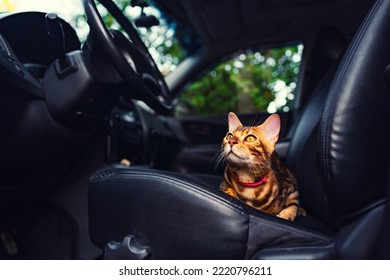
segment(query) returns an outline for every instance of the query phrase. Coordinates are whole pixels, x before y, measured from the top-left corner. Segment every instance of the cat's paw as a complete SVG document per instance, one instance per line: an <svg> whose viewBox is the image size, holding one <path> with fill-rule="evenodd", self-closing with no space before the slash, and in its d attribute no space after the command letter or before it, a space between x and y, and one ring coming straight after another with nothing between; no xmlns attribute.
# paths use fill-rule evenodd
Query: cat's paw
<svg viewBox="0 0 390 280"><path fill-rule="evenodd" d="M227 194L233 197L238 198L236 191L232 188L222 184L220 188L221 190L222 191Z"/></svg>
<svg viewBox="0 0 390 280"><path fill-rule="evenodd" d="M230 189L226 189L225 192L227 194L233 197L238 198L236 192L234 190Z"/></svg>
<svg viewBox="0 0 390 280"><path fill-rule="evenodd" d="M307 214L306 210L304 208L300 207L298 209L298 213L297 214L302 216L306 216Z"/></svg>
<svg viewBox="0 0 390 280"><path fill-rule="evenodd" d="M284 209L278 214L276 215L279 217L290 221L294 221L297 215L297 212L298 210L296 206L291 206Z"/></svg>

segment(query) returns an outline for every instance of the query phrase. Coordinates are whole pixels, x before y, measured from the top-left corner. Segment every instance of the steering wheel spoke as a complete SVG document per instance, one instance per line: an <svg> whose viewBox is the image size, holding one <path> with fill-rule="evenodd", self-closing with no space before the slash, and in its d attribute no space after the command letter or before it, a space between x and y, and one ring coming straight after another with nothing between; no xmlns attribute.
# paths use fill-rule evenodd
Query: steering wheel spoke
<svg viewBox="0 0 390 280"><path fill-rule="evenodd" d="M102 18L98 11L94 0L83 0L84 9L90 28L90 34L111 62L123 79L129 90L127 91L130 98L142 100L149 106L157 112L161 114L170 114L172 105L172 97L164 78L139 35L137 31L129 20L123 14L117 6L110 0L98 0L111 14L117 21L128 36L130 40L121 32L117 30L108 30L104 23Z"/></svg>

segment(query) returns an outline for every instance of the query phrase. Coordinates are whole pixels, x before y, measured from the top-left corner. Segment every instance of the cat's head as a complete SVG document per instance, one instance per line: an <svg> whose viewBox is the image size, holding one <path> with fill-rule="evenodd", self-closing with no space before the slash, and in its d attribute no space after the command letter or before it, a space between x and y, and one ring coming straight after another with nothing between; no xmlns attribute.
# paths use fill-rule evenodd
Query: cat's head
<svg viewBox="0 0 390 280"><path fill-rule="evenodd" d="M231 166L238 167L244 167L253 169L260 168L264 168L270 164L270 159L278 139L280 128L280 117L276 114L270 115L261 125L255 126L243 126L237 116L231 112L228 116L229 130L223 140L222 144L223 154L227 163Z"/></svg>

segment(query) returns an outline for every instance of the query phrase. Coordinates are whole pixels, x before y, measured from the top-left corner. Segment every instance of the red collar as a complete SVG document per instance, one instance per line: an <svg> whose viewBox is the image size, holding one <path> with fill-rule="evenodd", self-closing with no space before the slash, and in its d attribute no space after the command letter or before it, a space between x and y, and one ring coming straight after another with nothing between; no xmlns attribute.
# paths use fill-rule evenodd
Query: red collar
<svg viewBox="0 0 390 280"><path fill-rule="evenodd" d="M266 182L266 176L264 176L261 180L253 182L254 183L245 183L240 181L236 175L235 178L234 178L236 182L242 186L246 187L251 188L259 187L260 186Z"/></svg>

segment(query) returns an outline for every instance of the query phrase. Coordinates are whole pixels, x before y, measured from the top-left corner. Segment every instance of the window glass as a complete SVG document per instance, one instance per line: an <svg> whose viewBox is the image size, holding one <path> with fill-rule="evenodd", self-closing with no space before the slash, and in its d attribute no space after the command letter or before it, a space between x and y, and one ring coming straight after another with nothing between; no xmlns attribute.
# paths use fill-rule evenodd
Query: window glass
<svg viewBox="0 0 390 280"><path fill-rule="evenodd" d="M277 48L270 48L259 50L255 50L251 49L242 51L231 56L206 73L202 75L200 79L190 84L179 97L179 103L176 109L176 115L204 115L225 114L226 112L233 111L237 113L243 113L266 112L270 113L281 112L287 112L292 108L303 48L301 43L291 45Z"/></svg>
<svg viewBox="0 0 390 280"><path fill-rule="evenodd" d="M148 27L139 27L138 29L140 36L154 59L161 72L165 75L175 70L177 65L189 54L193 53L201 46L198 37L190 27L182 25L172 19L167 15L161 13L158 7L153 6L153 1L147 0L148 7L141 8L132 6L129 0L114 0L119 9L134 23L141 15L148 16L154 16L158 21L159 25ZM71 24L75 29L81 42L85 42L89 32L89 27L86 20L81 0L0 0L0 12L36 11L57 13L62 18ZM120 26L113 17L99 2L96 2L99 11L107 27L110 28L121 30Z"/></svg>
<svg viewBox="0 0 390 280"><path fill-rule="evenodd" d="M80 0L65 0L67 1L59 0L0 0L0 12L13 12L34 11L38 11L48 13L55 13L68 22L75 28L78 35L80 39L84 41L89 31L89 29L83 14L83 9L82 4Z"/></svg>
<svg viewBox="0 0 390 280"><path fill-rule="evenodd" d="M127 0L114 0L114 1L118 7L129 20L134 24L141 17L153 17L157 20L158 24L148 27L136 27L139 35L153 58L162 74L166 75L175 70L177 66L186 56L186 51L179 42L176 32L178 28L177 24L170 21L166 16L162 14L158 8L152 5L151 1L146 1L150 6L141 8L137 6L133 7ZM122 31L122 29L113 16L99 3L97 7L107 27ZM83 20L81 17L81 23Z"/></svg>

